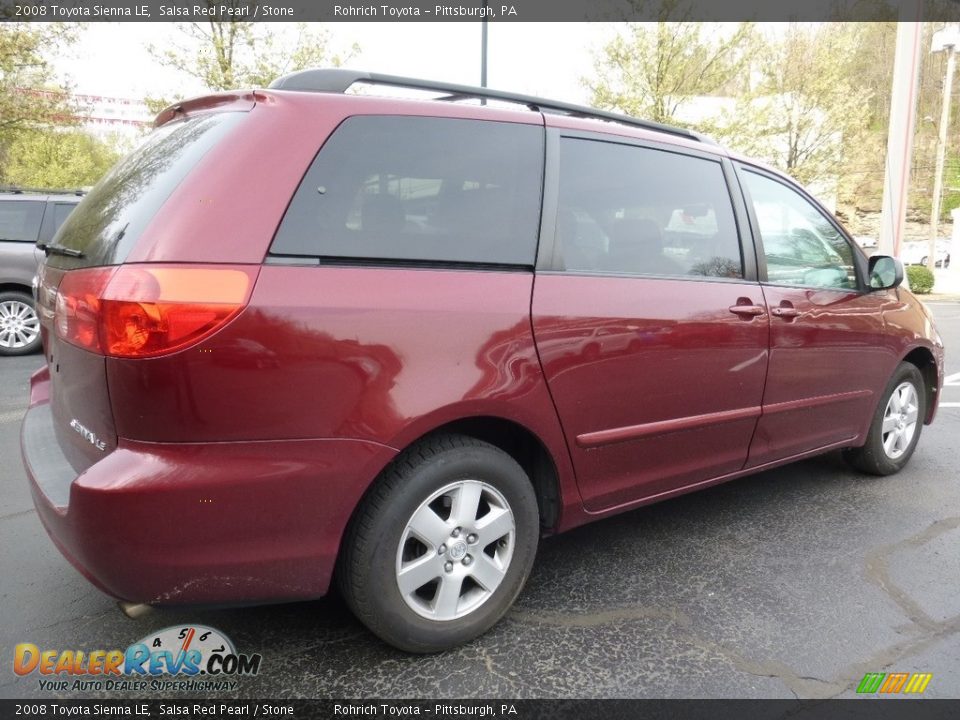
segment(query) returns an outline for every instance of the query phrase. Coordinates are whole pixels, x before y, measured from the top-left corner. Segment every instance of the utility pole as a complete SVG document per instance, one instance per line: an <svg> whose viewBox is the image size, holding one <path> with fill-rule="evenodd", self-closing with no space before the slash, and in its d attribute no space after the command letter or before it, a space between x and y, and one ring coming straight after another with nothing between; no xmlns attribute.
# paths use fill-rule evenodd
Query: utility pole
<svg viewBox="0 0 960 720"><path fill-rule="evenodd" d="M900 6L890 106L890 118L886 153L881 225L878 252L900 257L906 210L917 100L922 30L922 2L906 0Z"/></svg>
<svg viewBox="0 0 960 720"><path fill-rule="evenodd" d="M481 61L481 87L487 88L487 63L488 41L488 21L486 15L488 4L488 0L484 0L483 5L484 14L482 21Z"/></svg>
<svg viewBox="0 0 960 720"><path fill-rule="evenodd" d="M934 272L937 258L937 243L939 232L939 223L942 201L944 163L951 108L953 75L955 70L956 47L960 38L957 26L949 26L934 34L931 52L947 51L947 62L946 77L944 82L940 123L938 127L938 140L937 144L929 242L927 257L927 268Z"/></svg>
<svg viewBox="0 0 960 720"><path fill-rule="evenodd" d="M487 65L488 43L488 23L487 16L488 0L483 0L483 10L481 48L481 87L487 88ZM481 104L486 106L486 99L481 99Z"/></svg>

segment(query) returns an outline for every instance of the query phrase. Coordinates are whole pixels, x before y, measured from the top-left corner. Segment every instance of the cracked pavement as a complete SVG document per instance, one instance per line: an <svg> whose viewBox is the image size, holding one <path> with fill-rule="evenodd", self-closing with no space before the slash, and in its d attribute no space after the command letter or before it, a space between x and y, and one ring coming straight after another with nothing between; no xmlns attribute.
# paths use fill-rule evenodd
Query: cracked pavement
<svg viewBox="0 0 960 720"><path fill-rule="evenodd" d="M890 478L873 478L852 473L835 453L624 514L541 542L535 570L513 610L490 633L455 651L428 657L409 656L386 647L357 623L335 596L307 603L235 609L164 609L132 621L121 614L112 601L88 584L54 549L34 513L19 458L18 431L27 396L26 382L41 357L0 358L0 563L2 615L0 626L0 697L41 697L36 676L17 678L10 669L14 644L29 641L45 649L121 649L150 632L186 622L210 625L228 634L240 652L264 654L260 676L240 679L239 697L547 698L680 697L818 698L851 697L864 672L933 672L925 697L960 697L960 384L945 388L943 400L959 407L942 407L935 425L925 427L918 450L905 472ZM960 303L931 304L948 349L947 375L960 369Z"/></svg>

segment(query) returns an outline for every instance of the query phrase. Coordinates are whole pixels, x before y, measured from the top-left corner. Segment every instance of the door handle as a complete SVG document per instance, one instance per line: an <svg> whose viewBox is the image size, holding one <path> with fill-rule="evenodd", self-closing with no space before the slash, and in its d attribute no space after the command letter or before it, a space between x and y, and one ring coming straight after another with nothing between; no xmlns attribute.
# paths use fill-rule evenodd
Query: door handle
<svg viewBox="0 0 960 720"><path fill-rule="evenodd" d="M774 308L771 312L774 316L786 319L791 319L797 317L801 312L792 306L782 306Z"/></svg>
<svg viewBox="0 0 960 720"><path fill-rule="evenodd" d="M738 315L753 316L758 316L765 313L765 308L762 306L750 304L745 304L743 305L733 305L728 308L730 312Z"/></svg>

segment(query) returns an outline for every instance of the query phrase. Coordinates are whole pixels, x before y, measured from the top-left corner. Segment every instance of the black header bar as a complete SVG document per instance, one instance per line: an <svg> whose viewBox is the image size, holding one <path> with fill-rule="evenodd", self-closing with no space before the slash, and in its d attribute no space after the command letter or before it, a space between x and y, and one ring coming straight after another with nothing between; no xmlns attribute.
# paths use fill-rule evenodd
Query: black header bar
<svg viewBox="0 0 960 720"><path fill-rule="evenodd" d="M334 22L338 21L405 22L455 21L476 22L484 19L494 22L594 21L599 22L675 20L721 21L878 21L912 20L921 21L960 21L960 0L492 0L370 0L189 0L0 0L0 21L80 22L197 22L232 18L262 22Z"/></svg>

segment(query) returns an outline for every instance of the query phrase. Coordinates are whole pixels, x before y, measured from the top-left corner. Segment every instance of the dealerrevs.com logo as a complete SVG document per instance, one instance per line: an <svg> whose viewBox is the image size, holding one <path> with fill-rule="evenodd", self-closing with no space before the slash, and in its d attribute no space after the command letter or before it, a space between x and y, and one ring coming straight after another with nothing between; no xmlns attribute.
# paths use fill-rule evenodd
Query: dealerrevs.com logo
<svg viewBox="0 0 960 720"><path fill-rule="evenodd" d="M866 673L855 691L859 694L871 694L878 693L887 695L900 693L907 694L921 694L925 691L933 676L931 673L917 673L896 672L892 673Z"/></svg>
<svg viewBox="0 0 960 720"><path fill-rule="evenodd" d="M255 675L260 671L261 654L242 654L237 652L231 640L215 628L199 625L169 627L145 637L123 650L68 650L42 649L31 643L16 644L14 652L14 672L20 676L39 675L39 689L53 691L234 691L239 684L235 677Z"/></svg>

